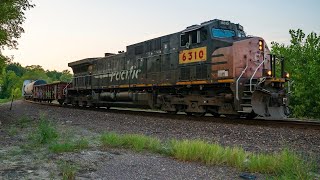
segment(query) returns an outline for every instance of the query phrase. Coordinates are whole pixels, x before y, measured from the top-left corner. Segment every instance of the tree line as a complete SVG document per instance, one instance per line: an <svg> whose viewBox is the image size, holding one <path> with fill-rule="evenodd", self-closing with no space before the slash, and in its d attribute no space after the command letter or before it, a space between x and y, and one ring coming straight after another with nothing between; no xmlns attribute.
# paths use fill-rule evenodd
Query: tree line
<svg viewBox="0 0 320 180"><path fill-rule="evenodd" d="M320 118L320 76L319 78L320 70L320 37L317 33L313 32L307 35L300 29L297 30L290 30L289 32L291 36L290 44L288 45L280 44L276 42L272 42L272 52L278 56L284 57L286 60L285 69L291 74L292 88L292 92L290 96L290 106L294 117L301 117Z"/></svg>
<svg viewBox="0 0 320 180"><path fill-rule="evenodd" d="M23 67L18 63L10 63L5 65L5 67L2 74L2 78L0 80L1 89L0 90L0 99L5 99L9 98L13 96L17 98L21 97L22 93L22 85L24 80L36 80L40 79L44 80L48 83L54 82L55 81L59 81L70 82L72 78L72 75L69 70L65 70L61 72L54 70L53 71L45 70L40 66L39 65L35 65Z"/></svg>

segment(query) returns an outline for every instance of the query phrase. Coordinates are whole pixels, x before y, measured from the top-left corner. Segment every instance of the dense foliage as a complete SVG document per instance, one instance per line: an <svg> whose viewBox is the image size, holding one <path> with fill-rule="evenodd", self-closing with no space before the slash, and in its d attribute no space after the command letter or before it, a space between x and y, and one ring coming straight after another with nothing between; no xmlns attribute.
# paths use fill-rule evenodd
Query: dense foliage
<svg viewBox="0 0 320 180"><path fill-rule="evenodd" d="M18 43L17 44L17 39L21 37L21 35L24 31L24 30L21 26L25 20L25 16L24 12L29 9L34 7L35 6L28 1L30 0L1 0L0 7L0 47L3 48L3 47L16 48Z"/></svg>
<svg viewBox="0 0 320 180"><path fill-rule="evenodd" d="M22 27L22 25L25 20L25 16L24 12L29 9L34 7L34 5L30 3L30 0L1 0L0 3L0 74L2 73L4 68L6 64L9 60L9 58L3 55L1 51L2 50L6 47L16 49L18 44L17 39L21 37L21 34L25 31ZM4 76L3 74L0 78L0 79Z"/></svg>
<svg viewBox="0 0 320 180"><path fill-rule="evenodd" d="M22 85L24 80L33 80L42 79L48 82L49 83L55 81L61 81L70 82L72 78L72 74L67 70L60 72L53 70L55 71L48 71L50 70L45 71L42 67L38 65L34 65L25 67L23 67L18 63L11 63L6 66L6 67L3 73L3 77L1 82L0 80L1 88L0 95L0 99L5 99L10 97L13 95L17 98L21 97L22 90L21 92Z"/></svg>
<svg viewBox="0 0 320 180"><path fill-rule="evenodd" d="M291 40L290 45L286 45L273 42L272 45L272 50L276 55L285 57L286 61L286 70L291 73L291 78L293 82L292 92L290 101L294 116L299 117L305 117L320 118L320 78L318 77L320 70L320 36L313 32L306 36L301 29L296 30L290 30Z"/></svg>

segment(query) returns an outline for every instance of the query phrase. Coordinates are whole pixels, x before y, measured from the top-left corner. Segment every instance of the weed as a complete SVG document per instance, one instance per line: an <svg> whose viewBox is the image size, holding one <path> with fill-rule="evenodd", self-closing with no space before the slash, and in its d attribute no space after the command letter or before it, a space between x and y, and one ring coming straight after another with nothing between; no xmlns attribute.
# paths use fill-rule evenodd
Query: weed
<svg viewBox="0 0 320 180"><path fill-rule="evenodd" d="M9 130L8 128L8 133L10 136L14 136L18 134L18 128L14 126L10 126Z"/></svg>
<svg viewBox="0 0 320 180"><path fill-rule="evenodd" d="M60 170L62 174L62 179L65 180L73 180L75 179L75 175L78 168L77 166L70 162L64 161L60 161L58 164Z"/></svg>
<svg viewBox="0 0 320 180"><path fill-rule="evenodd" d="M25 128L29 126L31 125L29 124L33 121L31 119L25 116L24 116L18 120L17 125L17 126L21 128Z"/></svg>
<svg viewBox="0 0 320 180"><path fill-rule="evenodd" d="M56 130L50 122L43 116L41 118L40 116L40 121L36 130L35 133L30 136L30 138L38 144L47 144L52 142L58 138L58 134Z"/></svg>

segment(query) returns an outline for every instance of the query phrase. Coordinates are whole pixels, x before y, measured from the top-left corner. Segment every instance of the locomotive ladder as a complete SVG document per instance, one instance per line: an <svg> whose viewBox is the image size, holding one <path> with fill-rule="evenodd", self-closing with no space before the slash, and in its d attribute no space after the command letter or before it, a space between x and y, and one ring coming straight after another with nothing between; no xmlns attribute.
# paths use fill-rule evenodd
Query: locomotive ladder
<svg viewBox="0 0 320 180"><path fill-rule="evenodd" d="M242 113L251 113L252 111L252 106L251 102L252 98L252 91L250 89L254 88L257 84L258 80L256 79L252 79L250 83L249 79L244 85L244 89L241 98L241 105L240 103L241 110L237 112Z"/></svg>
<svg viewBox="0 0 320 180"><path fill-rule="evenodd" d="M247 58L246 65L246 66L243 70L241 74L238 78L236 82L236 98L239 102L239 82L241 78L244 74L248 67L248 60Z"/></svg>

